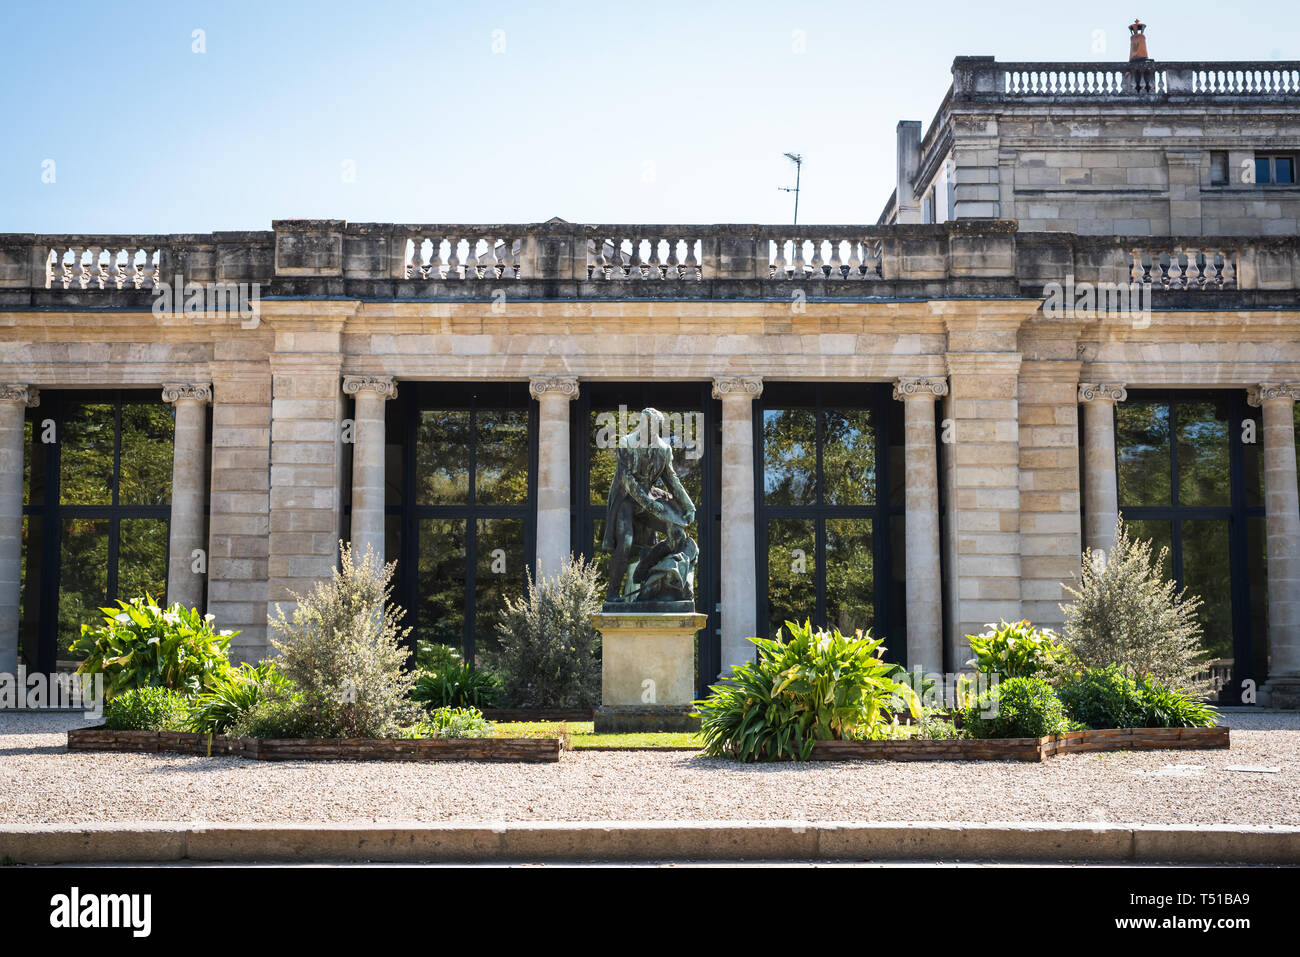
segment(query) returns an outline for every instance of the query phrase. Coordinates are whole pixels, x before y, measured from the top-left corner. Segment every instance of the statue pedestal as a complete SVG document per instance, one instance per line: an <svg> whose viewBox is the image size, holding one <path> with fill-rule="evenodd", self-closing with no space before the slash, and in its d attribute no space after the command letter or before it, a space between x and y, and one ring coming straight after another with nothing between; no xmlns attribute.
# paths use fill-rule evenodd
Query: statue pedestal
<svg viewBox="0 0 1300 957"><path fill-rule="evenodd" d="M695 697L696 634L707 623L707 616L697 612L662 612L606 611L591 617L602 638L602 706L595 711L595 729L598 733L644 731L693 731L699 728L699 719L689 717Z"/></svg>

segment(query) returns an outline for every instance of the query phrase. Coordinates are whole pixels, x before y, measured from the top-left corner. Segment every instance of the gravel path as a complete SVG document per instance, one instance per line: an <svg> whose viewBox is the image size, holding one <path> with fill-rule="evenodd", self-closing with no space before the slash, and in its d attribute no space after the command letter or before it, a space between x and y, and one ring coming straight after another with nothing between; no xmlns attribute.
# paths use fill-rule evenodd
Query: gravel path
<svg viewBox="0 0 1300 957"><path fill-rule="evenodd" d="M1231 750L1066 755L1041 763L832 763L743 766L684 753L568 753L552 765L257 762L236 758L66 752L64 730L84 723L70 714L0 714L0 824L114 821L199 822L459 822L505 820L662 820L777 819L881 821L1052 821L1116 823L1204 823L1300 825L1300 714L1230 714L1226 720L1234 728ZM1233 765L1278 767L1281 773L1228 772Z"/></svg>

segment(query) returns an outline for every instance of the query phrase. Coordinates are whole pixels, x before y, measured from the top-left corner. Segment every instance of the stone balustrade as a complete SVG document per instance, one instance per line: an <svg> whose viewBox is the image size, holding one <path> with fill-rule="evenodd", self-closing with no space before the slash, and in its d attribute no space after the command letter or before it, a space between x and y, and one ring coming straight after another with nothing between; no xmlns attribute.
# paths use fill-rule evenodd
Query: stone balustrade
<svg viewBox="0 0 1300 957"><path fill-rule="evenodd" d="M293 220L276 222L270 232L116 236L0 234L0 306L140 308L152 302L158 282L258 283L261 297L323 296L404 300L490 299L508 285L512 299L632 298L785 299L798 284L809 298L976 298L1033 294L1048 282L1065 280L1145 284L1157 293L1232 295L1269 302L1269 292L1300 289L1300 237L1210 237L1206 238L1098 236L1018 231L1010 221L962 220L936 225L836 226L712 225L583 225L558 222L510 225L402 225Z"/></svg>
<svg viewBox="0 0 1300 957"><path fill-rule="evenodd" d="M1144 63L1054 62L999 62L991 57L960 57L954 61L952 97L959 101L988 101L1038 99L1097 100L1192 97L1300 101L1300 61L1259 62L1255 61L1149 61Z"/></svg>

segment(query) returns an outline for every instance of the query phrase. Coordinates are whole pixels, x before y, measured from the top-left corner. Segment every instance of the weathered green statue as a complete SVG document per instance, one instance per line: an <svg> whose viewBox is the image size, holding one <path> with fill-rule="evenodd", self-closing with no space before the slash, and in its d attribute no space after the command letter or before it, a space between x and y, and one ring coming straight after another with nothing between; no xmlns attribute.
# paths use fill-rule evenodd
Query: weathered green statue
<svg viewBox="0 0 1300 957"><path fill-rule="evenodd" d="M611 552L606 607L619 606L616 610L673 611L694 610L694 579L699 547L685 532L695 519L695 508L674 470L672 448L664 436L665 416L656 409L643 409L638 427L618 439L616 470L610 487L602 548ZM634 547L638 550L631 582L626 582Z"/></svg>

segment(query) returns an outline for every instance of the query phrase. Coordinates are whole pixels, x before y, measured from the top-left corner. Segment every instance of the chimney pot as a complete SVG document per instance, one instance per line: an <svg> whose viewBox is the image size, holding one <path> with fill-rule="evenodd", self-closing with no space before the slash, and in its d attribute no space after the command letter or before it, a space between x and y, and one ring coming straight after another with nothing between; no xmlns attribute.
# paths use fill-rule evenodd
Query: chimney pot
<svg viewBox="0 0 1300 957"><path fill-rule="evenodd" d="M1150 61L1147 48L1145 34L1146 25L1135 18L1134 23L1129 26L1130 36L1130 62Z"/></svg>

